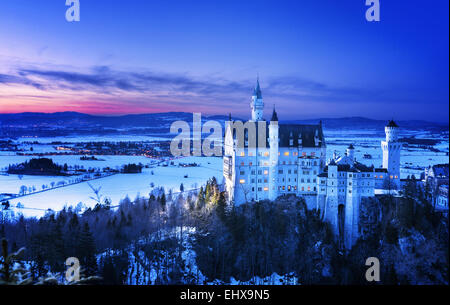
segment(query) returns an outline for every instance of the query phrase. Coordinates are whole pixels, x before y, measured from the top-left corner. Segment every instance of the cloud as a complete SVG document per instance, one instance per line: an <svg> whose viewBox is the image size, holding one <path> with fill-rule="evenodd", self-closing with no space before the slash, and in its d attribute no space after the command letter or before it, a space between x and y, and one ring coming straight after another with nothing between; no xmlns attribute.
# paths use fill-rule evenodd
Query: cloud
<svg viewBox="0 0 450 305"><path fill-rule="evenodd" d="M228 113L231 109L233 113L248 113L248 106L250 97L255 80L245 79L237 81L232 81L218 77L193 77L186 74L162 73L151 71L115 70L108 66L95 66L87 70L78 71L74 68L22 66L14 68L10 74L0 74L0 84L18 84L31 87L51 93L60 97L63 105L66 100L66 106L72 105L76 100L89 102L93 108L106 102L116 109L122 108L125 112L129 109L141 109L164 108L181 111L199 111L213 113ZM263 92L266 102L275 103L280 110L284 110L287 116L316 112L323 112L327 109L334 111L351 111L351 107L358 108L362 105L373 104L378 101L389 102L389 94L380 90L363 88L339 87L305 78L291 76L267 77L262 84ZM292 111L293 107L300 110ZM28 93L38 95L39 93Z"/></svg>

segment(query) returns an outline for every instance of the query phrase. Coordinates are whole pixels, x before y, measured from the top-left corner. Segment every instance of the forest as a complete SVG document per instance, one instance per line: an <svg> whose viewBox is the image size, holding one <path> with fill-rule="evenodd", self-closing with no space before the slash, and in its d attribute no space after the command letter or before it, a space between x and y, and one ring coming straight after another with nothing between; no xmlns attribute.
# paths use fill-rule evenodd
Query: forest
<svg viewBox="0 0 450 305"><path fill-rule="evenodd" d="M212 179L197 192L189 192L175 196L161 188L153 190L148 197L125 198L118 207L112 207L108 199L83 212L69 207L57 213L49 213L40 219L19 217L10 219L1 213L0 237L3 241L3 253L0 262L0 283L27 279L26 283L42 283L44 278L52 278L51 283L67 284L64 275L66 269L65 262L68 257L78 257L84 278L91 278L94 284L186 284L229 283L231 278L249 283L274 274L284 275L284 279L295 278L299 284L369 284L364 277L366 271L365 260L369 257L378 257L381 263L381 281L376 284L448 284L448 219L434 211L425 193L413 182L406 184L401 198L388 195L366 199L361 206L361 237L351 250L347 251L338 247L328 223L323 221L315 210L307 210L304 199L297 197L280 197L275 201L251 202L238 206L226 205L226 192L221 191L216 179ZM21 278L6 277L5 270L25 270ZM18 252L14 259L6 260L8 254Z"/></svg>

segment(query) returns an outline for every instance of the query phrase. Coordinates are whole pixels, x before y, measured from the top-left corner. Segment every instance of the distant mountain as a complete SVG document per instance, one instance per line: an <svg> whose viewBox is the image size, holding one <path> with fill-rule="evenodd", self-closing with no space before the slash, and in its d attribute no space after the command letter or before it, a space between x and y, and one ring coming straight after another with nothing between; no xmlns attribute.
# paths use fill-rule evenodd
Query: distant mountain
<svg viewBox="0 0 450 305"><path fill-rule="evenodd" d="M279 123L300 124L317 124L321 121L324 127L330 129L381 129L383 130L388 121L386 120L379 120L371 119L363 117L346 117L342 118L327 118L304 120L298 120L282 121ZM416 130L420 129L433 130L443 130L448 129L448 124L430 122L426 121L418 120L400 120L395 122L403 129L409 129Z"/></svg>
<svg viewBox="0 0 450 305"><path fill-rule="evenodd" d="M118 116L108 116L92 115L75 112L68 112L46 113L24 112L26 113L8 114L0 114L0 135L7 136L39 135L56 136L72 134L113 134L117 133L136 134L155 134L168 133L172 122L180 120L185 121L191 124L193 120L193 114L184 112L174 112L143 114L133 114ZM377 120L361 117L348 117L344 118L328 118L301 120L280 121L280 123L299 124L317 124L321 120L325 129L376 129L383 130L387 122L384 120ZM417 120L412 120L408 121L397 121L397 124L404 129L442 131L448 130L448 125ZM214 115L210 116L202 116L203 122L210 120L215 120L220 122L224 127L224 122L230 118L225 115ZM233 117L234 120L239 120L240 118Z"/></svg>

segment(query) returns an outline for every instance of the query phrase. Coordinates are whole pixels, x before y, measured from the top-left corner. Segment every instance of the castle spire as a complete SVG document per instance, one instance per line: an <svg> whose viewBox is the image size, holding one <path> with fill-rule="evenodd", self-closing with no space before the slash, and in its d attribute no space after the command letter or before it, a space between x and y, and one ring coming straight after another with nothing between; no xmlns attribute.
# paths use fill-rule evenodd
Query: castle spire
<svg viewBox="0 0 450 305"><path fill-rule="evenodd" d="M278 121L278 119L277 114L275 108L275 104L273 107L273 112L272 114L271 121L276 122L274 121Z"/></svg>
<svg viewBox="0 0 450 305"><path fill-rule="evenodd" d="M261 99L262 97L262 95L259 82L259 74L257 77L257 82L256 86L254 90L254 94L252 94L258 98L256 99Z"/></svg>

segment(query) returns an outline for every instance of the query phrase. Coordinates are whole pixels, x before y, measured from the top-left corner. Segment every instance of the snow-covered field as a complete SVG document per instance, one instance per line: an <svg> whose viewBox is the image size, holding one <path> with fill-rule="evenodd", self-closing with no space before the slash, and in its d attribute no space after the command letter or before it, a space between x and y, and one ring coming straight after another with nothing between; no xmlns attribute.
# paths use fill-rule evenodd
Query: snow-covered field
<svg viewBox="0 0 450 305"><path fill-rule="evenodd" d="M45 210L50 209L57 211L66 206L75 206L81 202L88 207L95 207L95 202L91 197L95 195L89 184L96 188L101 187L100 194L112 200L112 205L116 205L127 196L133 200L137 195L146 196L152 191L151 182L155 187L162 186L167 192L170 188L174 192L179 192L180 184L183 183L185 191L199 187L214 175L220 184L222 180L222 159L214 157L188 157L175 160L173 166L156 166L152 168L144 168L141 174L121 174L90 181L59 188L10 200L11 205L16 207L19 202L25 209L13 208L13 211L22 213L26 216L41 216L45 214ZM40 190L41 185L70 179L70 177L55 177L25 176L20 180L16 174L7 176L0 176L0 193L18 193L21 185L33 186ZM132 156L99 156L107 161L80 161L78 156L55 156L54 161L61 164L66 162L70 165L78 164L93 167L117 166L128 163L139 163L147 164L153 160L144 157ZM10 163L21 162L31 157L7 156L6 159L3 155L0 159L3 167ZM184 163L199 163L200 167L178 167L179 162Z"/></svg>
<svg viewBox="0 0 450 305"><path fill-rule="evenodd" d="M222 183L222 159L215 157L189 157L175 160L175 166L164 167L152 165L156 160L140 156L97 156L101 161L81 161L80 156L72 155L49 156L55 163L82 166L86 169L93 168L101 169L105 167L118 168L125 164L132 163L141 163L145 165L150 165L154 168L144 168L142 174L120 174L95 180L88 182L95 188L101 187L100 194L111 199L114 206L127 196L132 200L138 195L147 196L152 189L151 184L155 187L163 186L167 190L178 192L182 182L185 190L193 189L205 184L208 179L215 176L218 182ZM89 197L95 195L87 182L76 184L18 198L10 201L13 207L19 203L25 207L24 209L13 208L13 211L22 213L26 216L42 216L47 209L59 210L66 206L74 206L81 202L88 207L95 205L95 201ZM327 158L331 157L334 151L342 155L347 147L351 142L355 147L355 156L358 161L370 166L380 167L382 163L382 154L380 143L384 138L384 130L324 130L327 147ZM444 136L424 131L403 131L399 137L408 137L413 136L417 138L437 139L442 141L433 146L441 152L433 152L427 149L416 147L403 148L401 155L401 178L405 178L409 175L413 174L419 177L425 167L435 164L448 163L449 158L446 154L449 150L448 133ZM74 143L92 141L155 141L168 139L148 136L122 136L93 136L38 138L21 138L16 142L22 145L33 146L33 152L51 152L54 148L49 143L57 141ZM0 175L0 193L19 193L21 186L41 190L42 185L48 185L62 181L69 182L73 177L26 176L20 177L16 175ZM34 157L31 156L18 156L10 152L0 151L0 170L4 170L9 165L23 162ZM200 163L201 167L189 167L185 168L176 166L180 163ZM369 154L373 157L369 159L363 158L363 154ZM22 143L38 141L39 145Z"/></svg>
<svg viewBox="0 0 450 305"><path fill-rule="evenodd" d="M384 131L374 130L343 131L331 130L324 130L324 133L327 145L327 158L331 157L335 151L342 156L349 144L355 145L355 158L360 162L369 166L372 165L379 168L382 164L382 156L381 143L385 138ZM401 152L401 179L405 178L409 175L413 174L418 178L423 171L423 168L436 164L449 163L449 156L445 154L449 151L449 145L448 136L446 139L438 137L438 135L423 131L414 132L410 131L402 131L399 137L411 137L443 140L433 147L438 149L442 152L433 152L429 150L420 148L408 148L404 147ZM363 154L369 154L373 157L370 159L365 159ZM420 168L418 169L405 168L407 167Z"/></svg>

